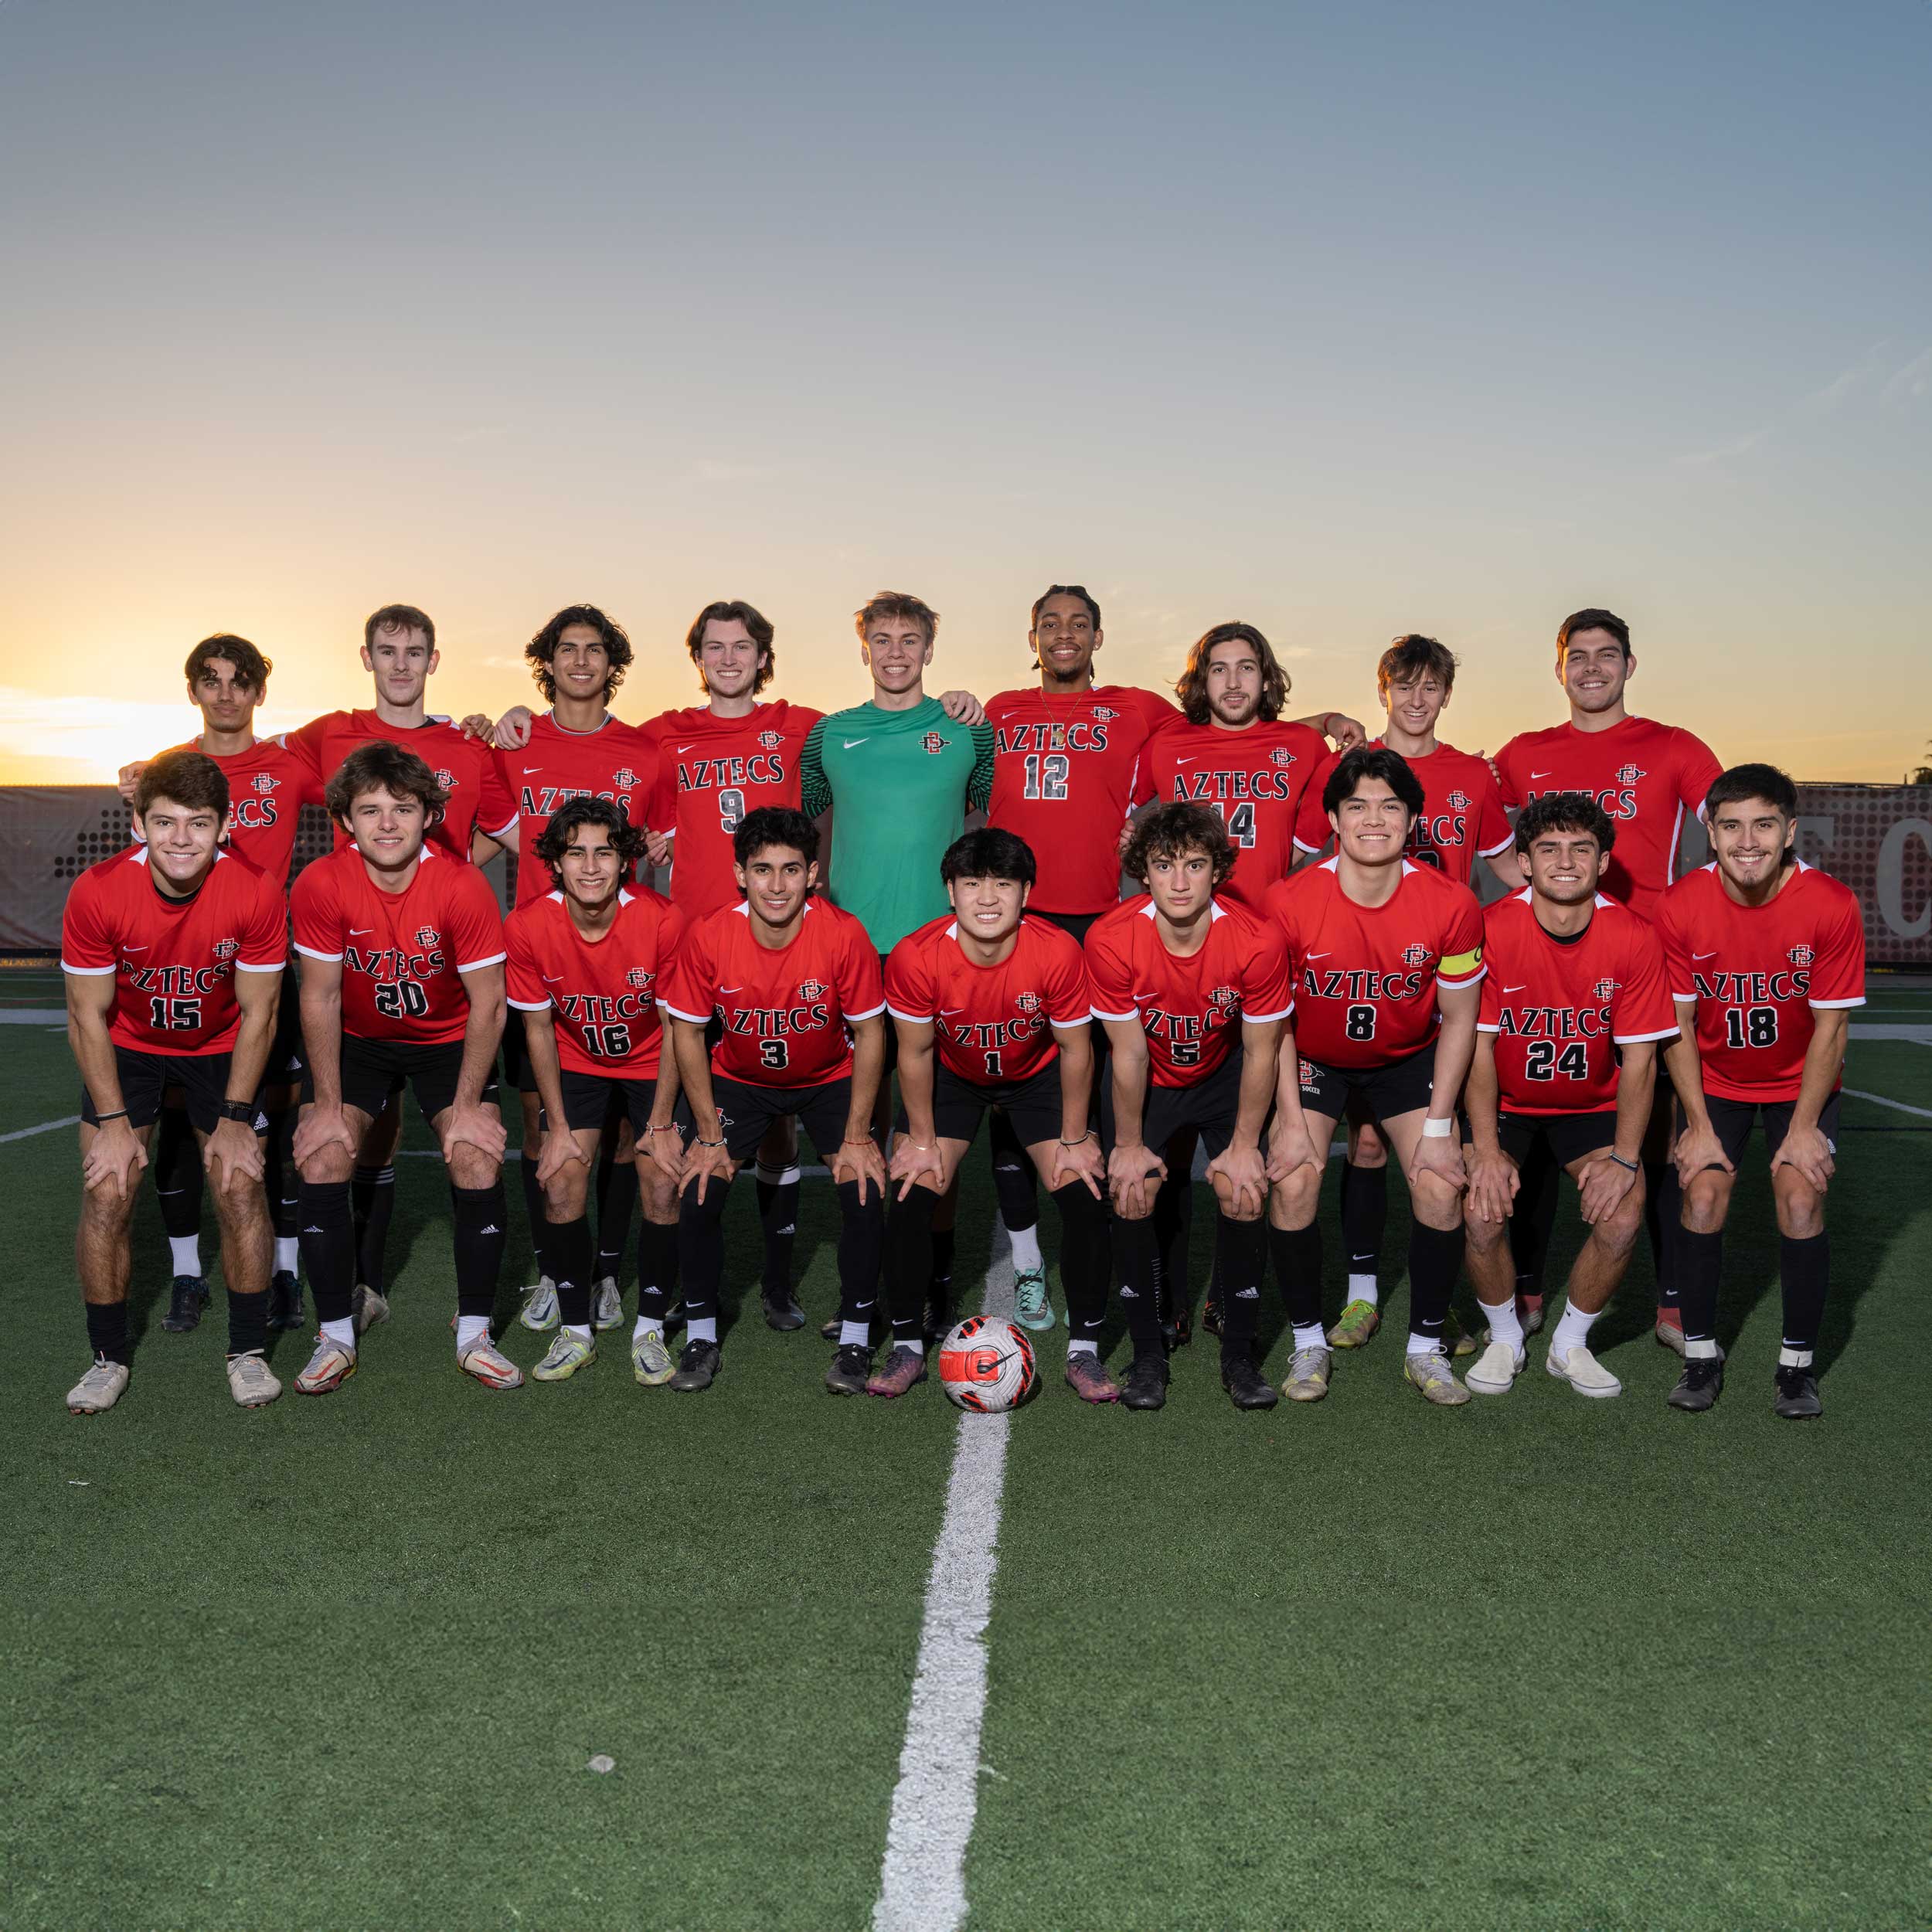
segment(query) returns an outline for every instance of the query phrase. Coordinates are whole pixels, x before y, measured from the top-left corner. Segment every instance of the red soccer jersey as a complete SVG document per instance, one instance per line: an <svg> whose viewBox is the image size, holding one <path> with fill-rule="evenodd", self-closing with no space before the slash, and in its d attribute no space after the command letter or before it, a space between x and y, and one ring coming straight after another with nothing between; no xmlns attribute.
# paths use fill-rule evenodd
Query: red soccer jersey
<svg viewBox="0 0 1932 1932"><path fill-rule="evenodd" d="M669 893L689 925L713 912L736 905L743 898L733 869L733 836L744 815L760 807L801 807L800 756L810 730L823 714L811 708L778 700L759 705L747 717L718 718L705 706L666 712L643 728L654 736L659 752L656 782L646 808L649 830L675 837Z"/></svg>
<svg viewBox="0 0 1932 1932"><path fill-rule="evenodd" d="M233 1046L240 1019L233 980L236 971L280 973L286 961L285 903L278 883L247 861L220 852L196 893L185 900L167 898L155 887L145 846L136 846L90 868L73 882L63 910L61 963L65 973L81 976L117 975L109 1036L120 1045L149 1054L197 1056L227 1053Z"/></svg>
<svg viewBox="0 0 1932 1932"><path fill-rule="evenodd" d="M305 758L291 751L279 738L258 739L248 752L222 756L208 753L224 773L230 789L230 804L226 831L229 848L267 875L280 887L286 890L302 804L321 801L321 788ZM171 750L202 752L201 743L192 740Z"/></svg>
<svg viewBox="0 0 1932 1932"><path fill-rule="evenodd" d="M1413 823L1404 850L1411 862L1440 871L1459 884L1470 883L1477 855L1488 857L1510 848L1514 835L1488 760L1439 742L1434 753L1404 758L1424 791L1424 812ZM1304 852L1319 853L1332 842L1334 832L1321 804L1322 791L1342 753L1329 753L1304 795L1296 832L1296 843Z"/></svg>
<svg viewBox="0 0 1932 1932"><path fill-rule="evenodd" d="M1570 723L1516 736L1506 743L1495 757L1503 803L1514 810L1547 793L1576 790L1593 795L1615 825L1615 845L1602 882L1603 891L1648 918L1674 877L1685 810L1701 814L1705 798L1723 767L1709 749L1689 732L1639 717L1628 717L1604 731L1580 733Z"/></svg>
<svg viewBox="0 0 1932 1932"><path fill-rule="evenodd" d="M385 893L372 883L359 852L351 845L308 866L298 877L291 896L295 949L305 957L342 963L342 1022L344 1032L364 1038L434 1045L460 1039L466 1029L470 1002L460 974L504 961L502 921L491 884L478 869L425 844L413 879L401 893Z"/></svg>
<svg viewBox="0 0 1932 1932"><path fill-rule="evenodd" d="M1844 884L1799 860L1777 896L1762 908L1743 906L1730 897L1714 862L1690 872L1662 896L1655 920L1666 957L1670 989L1675 1001L1695 1001L1696 1038L1706 1091L1749 1104L1791 1101L1799 1095L1804 1057L1814 1030L1812 1009L1859 1006L1864 1003L1865 934L1859 902Z"/></svg>
<svg viewBox="0 0 1932 1932"><path fill-rule="evenodd" d="M1267 886L1286 876L1293 865L1297 824L1309 786L1329 754L1327 741L1309 726L1278 719L1236 731L1178 721L1158 731L1149 743L1148 757L1155 794L1163 801L1201 803L1223 815L1236 855L1235 870L1219 892L1260 915Z"/></svg>
<svg viewBox="0 0 1932 1932"><path fill-rule="evenodd" d="M1269 923L1235 904L1213 902L1207 940L1197 953L1186 957L1170 953L1162 938L1151 897L1145 894L1125 902L1096 922L1087 933L1086 954L1094 1016L1104 1021L1138 1020L1147 1037L1151 1083L1166 1087L1189 1087L1208 1077L1238 1048L1240 1022L1285 1019L1294 1010L1285 954Z"/></svg>
<svg viewBox="0 0 1932 1932"><path fill-rule="evenodd" d="M1148 690L1109 685L1053 697L1035 687L999 693L985 707L995 733L995 767L987 822L1024 838L1035 855L1038 874L1029 901L1039 912L1084 916L1110 910L1120 900L1120 832L1134 808L1154 797L1148 747L1151 736L1180 717L1172 705Z"/></svg>
<svg viewBox="0 0 1932 1932"><path fill-rule="evenodd" d="M555 886L548 867L535 850L553 814L571 799L590 796L613 801L623 807L631 825L641 826L657 777L656 741L649 730L631 726L610 716L593 732L571 731L557 724L552 713L533 719L528 743L520 748L498 753L516 801L519 862L515 904L519 908L548 895Z"/></svg>
<svg viewBox="0 0 1932 1932"><path fill-rule="evenodd" d="M1404 859L1397 889L1379 908L1361 906L1345 895L1336 857L1304 869L1269 889L1267 913L1284 936L1297 1003L1297 1050L1310 1059L1335 1068L1370 1068L1393 1063L1431 1045L1439 1025L1437 991L1475 985L1483 978L1482 920L1478 903L1468 888Z"/></svg>
<svg viewBox="0 0 1932 1932"><path fill-rule="evenodd" d="M683 922L668 900L646 886L621 889L618 913L603 938L592 943L577 929L560 891L515 908L505 923L508 1004L524 1012L553 1009L560 1066L577 1073L631 1080L656 1079L662 1036L655 992L675 950Z"/></svg>
<svg viewBox="0 0 1932 1932"><path fill-rule="evenodd" d="M723 1029L709 1063L714 1073L743 1083L791 1088L821 1084L849 1075L852 1067L851 1024L883 1014L885 1002L878 956L861 922L821 898L809 898L798 933L782 949L766 947L753 934L750 910L743 902L708 915L688 927L667 977L661 1003L674 1017L702 1024L717 1015Z"/></svg>
<svg viewBox="0 0 1932 1932"><path fill-rule="evenodd" d="M431 717L417 727L387 724L372 709L325 713L282 740L306 764L319 785L325 785L350 753L377 738L401 745L420 755L450 794L444 820L429 833L429 842L468 862L473 832L477 828L507 844L516 822L517 809L499 753L481 740L467 736L447 718ZM336 826L335 849L339 853L352 842Z"/></svg>
<svg viewBox="0 0 1932 1932"><path fill-rule="evenodd" d="M1493 1035L1501 1111L1538 1117L1610 1111L1617 1104L1619 1046L1669 1039L1678 1031L1665 977L1662 951L1654 930L1641 917L1600 893L1590 924L1571 942L1555 938L1541 926L1526 888L1488 907L1485 921L1485 966L1478 1029Z"/></svg>
<svg viewBox="0 0 1932 1932"><path fill-rule="evenodd" d="M938 1058L959 1078L981 1085L1026 1080L1051 1063L1060 1053L1052 1028L1085 1026L1090 1022L1092 1002L1080 945L1070 935L1043 920L1023 917L1012 954L996 967L981 967L969 959L958 942L957 920L949 913L915 930L893 947L884 971L887 1008L896 1017L934 1025Z"/></svg>

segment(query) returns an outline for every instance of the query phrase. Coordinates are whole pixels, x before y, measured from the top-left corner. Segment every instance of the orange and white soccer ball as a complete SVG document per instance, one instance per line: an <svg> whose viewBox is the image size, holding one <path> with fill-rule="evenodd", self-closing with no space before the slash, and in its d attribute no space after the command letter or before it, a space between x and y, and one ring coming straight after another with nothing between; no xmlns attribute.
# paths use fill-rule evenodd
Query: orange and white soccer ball
<svg viewBox="0 0 1932 1932"><path fill-rule="evenodd" d="M1016 1407L1032 1393L1038 1378L1032 1342L1026 1332L1012 1322L995 1316L974 1316L962 1321L947 1335L940 1349L938 1359L940 1383L947 1397L960 1408L981 1413L1002 1413Z"/></svg>

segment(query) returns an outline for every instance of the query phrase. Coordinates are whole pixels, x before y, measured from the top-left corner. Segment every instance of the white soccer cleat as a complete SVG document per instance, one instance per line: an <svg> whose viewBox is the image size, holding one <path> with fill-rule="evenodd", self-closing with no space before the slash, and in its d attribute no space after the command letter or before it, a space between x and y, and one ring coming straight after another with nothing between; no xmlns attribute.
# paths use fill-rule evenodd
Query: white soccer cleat
<svg viewBox="0 0 1932 1932"><path fill-rule="evenodd" d="M1623 1384L1599 1362L1587 1348L1578 1345L1560 1358L1553 1345L1548 1352L1546 1367L1552 1376L1567 1382L1578 1394L1590 1398L1610 1398L1621 1394Z"/></svg>
<svg viewBox="0 0 1932 1932"><path fill-rule="evenodd" d="M558 1325L560 1316L555 1281L545 1274L535 1285L524 1290L525 1302L518 1318L523 1326L534 1332L546 1332Z"/></svg>
<svg viewBox="0 0 1932 1932"><path fill-rule="evenodd" d="M226 1370L230 1391L237 1405L250 1409L261 1407L279 1398L284 1386L271 1372L261 1351L251 1351L226 1359Z"/></svg>
<svg viewBox="0 0 1932 1932"><path fill-rule="evenodd" d="M358 1284L352 1292L352 1315L355 1332L359 1337L370 1328L388 1321L391 1311L385 1295L365 1284Z"/></svg>
<svg viewBox="0 0 1932 1932"><path fill-rule="evenodd" d="M1525 1365L1525 1352L1503 1342L1493 1342L1485 1349L1480 1359L1465 1372L1464 1379L1467 1386L1474 1393L1489 1396L1507 1394Z"/></svg>
<svg viewBox="0 0 1932 1932"><path fill-rule="evenodd" d="M105 1412L116 1404L128 1384L131 1372L126 1365L97 1356L79 1383L68 1392L66 1400L71 1414L90 1415Z"/></svg>
<svg viewBox="0 0 1932 1932"><path fill-rule="evenodd" d="M357 1349L338 1342L323 1333L318 1333L315 1348L303 1371L294 1379L296 1392L315 1396L332 1393L357 1371Z"/></svg>
<svg viewBox="0 0 1932 1932"><path fill-rule="evenodd" d="M486 1332L466 1349L459 1349L457 1359L460 1369L487 1387L495 1390L512 1390L523 1385L523 1372L512 1360L495 1347Z"/></svg>
<svg viewBox="0 0 1932 1932"><path fill-rule="evenodd" d="M631 1358L635 1380L642 1386L653 1388L667 1383L675 1371L675 1364L669 1353L662 1331L652 1328L633 1340Z"/></svg>
<svg viewBox="0 0 1932 1932"><path fill-rule="evenodd" d="M593 1330L605 1332L620 1325L623 1319L621 1293L615 1277L607 1276L595 1282L593 1291Z"/></svg>

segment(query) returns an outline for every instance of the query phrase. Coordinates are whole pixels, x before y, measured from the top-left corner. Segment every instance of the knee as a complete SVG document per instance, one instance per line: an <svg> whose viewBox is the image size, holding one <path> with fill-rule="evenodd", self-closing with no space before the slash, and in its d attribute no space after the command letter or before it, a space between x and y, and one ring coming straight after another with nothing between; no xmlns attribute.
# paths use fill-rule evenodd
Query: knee
<svg viewBox="0 0 1932 1932"><path fill-rule="evenodd" d="M1506 1221L1488 1219L1478 1213L1472 1200L1464 1203L1463 1218L1466 1239L1471 1250L1484 1255L1502 1246L1509 1225Z"/></svg>
<svg viewBox="0 0 1932 1932"><path fill-rule="evenodd" d="M1272 1225L1285 1230L1304 1228L1315 1217L1318 1205L1320 1175L1306 1167L1298 1169L1287 1181L1273 1185L1269 1196L1269 1218Z"/></svg>
<svg viewBox="0 0 1932 1932"><path fill-rule="evenodd" d="M216 1221L224 1233L231 1234L247 1231L266 1220L266 1197L260 1182L252 1178L238 1179L235 1184L213 1190Z"/></svg>
<svg viewBox="0 0 1932 1932"><path fill-rule="evenodd" d="M1416 1218L1432 1229L1449 1231L1461 1225L1463 1219L1462 1197L1458 1190L1444 1178L1427 1169L1417 1175L1412 1192L1412 1207Z"/></svg>
<svg viewBox="0 0 1932 1932"><path fill-rule="evenodd" d="M110 1179L83 1189L80 1218L83 1230L92 1235L114 1236L126 1230L133 1219L135 1200L134 1184L131 1179L124 1192L117 1192Z"/></svg>
<svg viewBox="0 0 1932 1932"><path fill-rule="evenodd" d="M1374 1127L1366 1124L1355 1130L1348 1154L1348 1165L1364 1170L1385 1168L1389 1157L1386 1145Z"/></svg>
<svg viewBox="0 0 1932 1932"><path fill-rule="evenodd" d="M570 1222L583 1214L587 1198L587 1175L583 1163L573 1162L546 1185L544 1194L546 1218L555 1222Z"/></svg>
<svg viewBox="0 0 1932 1932"><path fill-rule="evenodd" d="M1813 1238L1824 1231L1825 1193L1790 1168L1779 1168L1774 1184L1777 1222L1781 1234L1787 1238L1801 1240Z"/></svg>
<svg viewBox="0 0 1932 1932"><path fill-rule="evenodd" d="M299 1164L298 1171L303 1183L317 1186L346 1184L350 1180L354 1158L340 1143L332 1143L312 1153Z"/></svg>
<svg viewBox="0 0 1932 1932"><path fill-rule="evenodd" d="M1223 1178L1217 1175L1213 1184L1218 1209L1225 1218L1236 1223L1248 1223L1260 1219L1265 1209L1266 1196L1238 1198L1233 1188Z"/></svg>
<svg viewBox="0 0 1932 1932"><path fill-rule="evenodd" d="M655 1167L642 1177L641 1196L644 1218L655 1225L674 1225L679 1218L676 1184Z"/></svg>
<svg viewBox="0 0 1932 1932"><path fill-rule="evenodd" d="M1725 1223L1730 1189L1723 1183L1726 1178L1709 1172L1696 1175L1682 1195L1681 1223L1689 1231L1702 1234L1719 1232Z"/></svg>
<svg viewBox="0 0 1932 1932"><path fill-rule="evenodd" d="M469 1192L487 1189L495 1185L501 1173L498 1163L468 1143L457 1143L449 1161L449 1174L451 1185Z"/></svg>

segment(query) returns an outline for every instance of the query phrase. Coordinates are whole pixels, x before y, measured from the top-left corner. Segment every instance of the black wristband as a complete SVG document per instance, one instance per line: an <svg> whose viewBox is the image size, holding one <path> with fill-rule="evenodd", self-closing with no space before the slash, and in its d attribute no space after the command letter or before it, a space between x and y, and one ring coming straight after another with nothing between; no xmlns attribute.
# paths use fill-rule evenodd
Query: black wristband
<svg viewBox="0 0 1932 1932"><path fill-rule="evenodd" d="M218 1110L221 1120L253 1125L256 1117L257 1110L253 1102L224 1100Z"/></svg>
<svg viewBox="0 0 1932 1932"><path fill-rule="evenodd" d="M1609 1158L1616 1164L1634 1175L1641 1172L1641 1166L1639 1163L1625 1160L1617 1155L1612 1148L1609 1153Z"/></svg>
<svg viewBox="0 0 1932 1932"><path fill-rule="evenodd" d="M97 1114L94 1124L97 1127L116 1118L125 1119L129 1117L128 1110L124 1109Z"/></svg>

